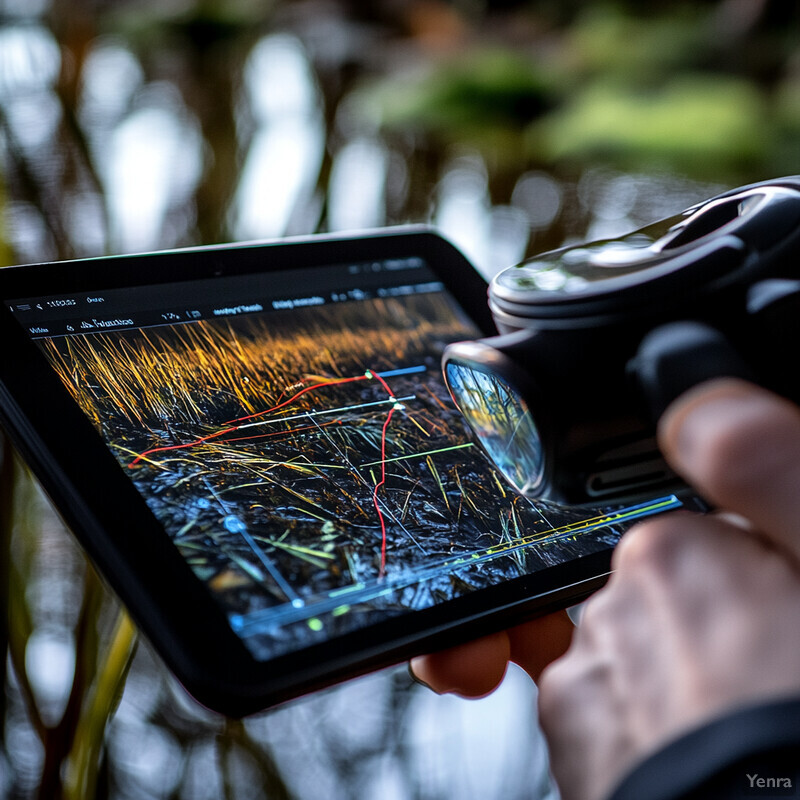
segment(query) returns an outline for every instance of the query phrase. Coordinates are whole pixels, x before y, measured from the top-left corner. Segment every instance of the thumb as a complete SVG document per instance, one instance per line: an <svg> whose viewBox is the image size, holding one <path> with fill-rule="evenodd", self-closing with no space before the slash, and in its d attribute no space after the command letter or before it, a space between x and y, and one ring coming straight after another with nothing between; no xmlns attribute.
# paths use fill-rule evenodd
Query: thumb
<svg viewBox="0 0 800 800"><path fill-rule="evenodd" d="M722 510L734 512L746 517L765 535L800 559L800 409L785 399L739 379L725 378L710 381L695 387L680 397L666 410L659 423L659 443L670 465L705 498Z"/></svg>

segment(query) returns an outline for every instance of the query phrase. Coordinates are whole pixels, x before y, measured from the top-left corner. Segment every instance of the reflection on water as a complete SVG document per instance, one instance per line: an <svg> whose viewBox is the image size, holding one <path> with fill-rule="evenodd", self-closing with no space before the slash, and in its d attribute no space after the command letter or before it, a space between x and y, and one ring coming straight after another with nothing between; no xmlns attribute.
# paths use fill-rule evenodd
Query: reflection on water
<svg viewBox="0 0 800 800"><path fill-rule="evenodd" d="M499 691L480 702L469 703L455 697L438 697L419 686L410 686L404 669L373 674L245 721L246 732L275 758L291 797L305 800L357 798L543 798L552 796L547 781L546 752L535 725L535 687L514 667ZM139 790L129 796L164 796L179 784L184 786L182 797L217 799L222 796L215 742L217 723L184 697L182 690L169 679L160 684L160 692L154 698L150 682L141 700L135 690L150 669L160 677L160 671L147 654L139 659L111 728L110 746L120 781ZM257 772L245 758L236 764L238 797L263 797ZM167 706L174 732L143 723L143 710L156 708Z"/></svg>
<svg viewBox="0 0 800 800"><path fill-rule="evenodd" d="M325 132L320 99L312 70L302 45L296 38L283 34L266 36L255 46L246 63L244 74L245 92L254 129L243 165L234 202L234 236L239 239L271 238L291 233L306 233L316 229L321 208L314 195L325 146Z"/></svg>
<svg viewBox="0 0 800 800"><path fill-rule="evenodd" d="M299 34L308 33L307 42L287 31L243 41L241 80L232 82L230 95L196 100L198 88L184 72L192 66L178 48L143 47L141 41L105 35L89 43L75 89L74 110L82 138L73 149L64 147L64 72L58 44L42 21L32 14L22 23L0 27L0 106L6 126L6 169L14 188L5 211L6 229L19 261L34 261L65 256L137 251L202 243L205 193L210 192L223 222L220 239L255 239L325 230L359 229L406 222L433 222L489 276L538 249L555 247L570 237L614 235L708 195L709 184L600 170L555 175L539 170L492 166L475 146L433 149L415 133L382 135L358 98L360 87L350 73L375 71L375 53L368 48L360 63L357 48L374 42L375 31L341 28L355 52L347 58L302 17L296 20ZM215 160L236 165L233 174L211 180ZM227 140L221 116L232 113L236 140ZM41 186L33 192L21 168L40 173ZM233 71L236 60L228 59L216 69ZM389 59L377 66L385 72L394 68ZM343 83L353 83L354 92L343 91Z"/></svg>
<svg viewBox="0 0 800 800"><path fill-rule="evenodd" d="M508 10L478 12L480 4L291 2L212 4L165 0L151 7L52 0L0 0L0 234L13 248L0 259L20 262L415 222L434 222L489 276L533 253L582 240L612 237L669 215L729 185L791 170L800 129L800 97L789 51L760 46L758 59L739 58L749 41L728 42L714 31L744 30L732 19L741 3L699 4L686 23L685 39L707 30L721 62L762 64L759 80L772 82L774 136L742 143L724 141L731 155L710 165L692 154L692 132L670 128L674 142L658 139L669 93L650 117L644 105L624 126L629 155L608 125L604 141L589 141L585 116L592 94L572 90L593 81L624 109L664 63L672 74L697 68L692 56L651 46L649 70L638 34L603 43L615 30L658 31L659 16L627 25L622 12L599 11L573 19L565 8L550 18L534 4L499 4ZM548 795L543 744L535 726L533 686L515 672L496 695L471 705L412 686L403 669L386 671L293 703L235 726L197 708L142 645L108 735L107 779L114 798L290 796L300 798L525 798ZM84 564L56 521L39 510L45 523L28 523L28 558L17 557L28 579L25 596L34 632L24 657L45 720L56 720L67 699ZM44 755L21 700L20 687L12 683L0 756L0 793L25 797L35 792ZM472 56L487 45L509 51L526 74L506 85L501 59ZM778 4L758 4L773 11L751 25L768 33ZM551 141L570 119L578 121L569 141ZM764 107L736 105L737 120ZM539 124L558 103L555 127ZM397 75L412 93L399 97ZM705 132L713 136L717 120L709 118ZM603 84L603 68L616 77Z"/></svg>
<svg viewBox="0 0 800 800"><path fill-rule="evenodd" d="M124 253L156 249L164 239L163 226L171 208L184 205L195 189L198 180L202 143L192 120L181 114L180 98L166 87L153 87L154 91L141 99L140 108L125 118L110 136L106 157L100 167L109 212L112 237Z"/></svg>
<svg viewBox="0 0 800 800"><path fill-rule="evenodd" d="M332 167L328 191L328 223L331 230L350 230L367 229L384 225L386 221L386 188L389 166L389 154L382 142L373 138L362 137L354 139L343 146L336 155Z"/></svg>

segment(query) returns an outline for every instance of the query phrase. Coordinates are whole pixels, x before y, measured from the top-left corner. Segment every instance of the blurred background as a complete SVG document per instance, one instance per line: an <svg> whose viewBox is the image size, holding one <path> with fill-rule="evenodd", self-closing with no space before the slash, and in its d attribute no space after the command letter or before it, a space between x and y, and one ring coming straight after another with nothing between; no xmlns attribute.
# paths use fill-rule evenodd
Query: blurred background
<svg viewBox="0 0 800 800"><path fill-rule="evenodd" d="M584 238L615 236L737 184L800 171L800 4L783 0L707 0L703 2L579 2L575 0L195 0L0 0L0 265L419 222L434 223L488 276L532 253ZM535 688L515 670L497 693L476 703L436 696L412 683L403 667L372 675L239 722L221 719L192 702L135 632L15 456L4 447L0 476L0 798L257 798L422 800L555 798L535 717Z"/></svg>

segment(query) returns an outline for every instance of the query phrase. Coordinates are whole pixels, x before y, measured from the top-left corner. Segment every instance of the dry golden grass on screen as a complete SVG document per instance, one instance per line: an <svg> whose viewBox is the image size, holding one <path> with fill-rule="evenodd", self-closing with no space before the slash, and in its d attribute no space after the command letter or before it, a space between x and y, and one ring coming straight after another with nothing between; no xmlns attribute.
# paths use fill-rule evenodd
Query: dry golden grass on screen
<svg viewBox="0 0 800 800"><path fill-rule="evenodd" d="M45 342L48 356L75 400L97 425L120 417L148 428L160 428L168 421L179 423L220 423L219 415L249 414L275 403L297 380L345 377L353 368L353 354L364 354L358 369L385 369L403 359L431 335L448 335L448 325L421 321L416 307L435 302L430 296L406 298L402 304L392 300L376 300L342 312L324 307L295 314L300 323L293 331L269 324L266 318L238 319L234 322L208 321L148 330L90 334Z"/></svg>

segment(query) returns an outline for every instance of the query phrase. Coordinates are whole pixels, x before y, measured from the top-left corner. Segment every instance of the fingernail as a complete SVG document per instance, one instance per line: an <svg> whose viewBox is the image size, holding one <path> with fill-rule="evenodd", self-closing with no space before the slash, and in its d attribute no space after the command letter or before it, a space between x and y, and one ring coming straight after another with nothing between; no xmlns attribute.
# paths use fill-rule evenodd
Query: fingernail
<svg viewBox="0 0 800 800"><path fill-rule="evenodd" d="M414 683L426 688L426 689L435 693L439 694L436 690L418 676L414 671L412 666L412 662L408 662L407 666L408 674L411 679Z"/></svg>
<svg viewBox="0 0 800 800"><path fill-rule="evenodd" d="M585 603L579 603L579 604L569 607L566 610L568 617L575 627L579 627L582 616L584 611Z"/></svg>

